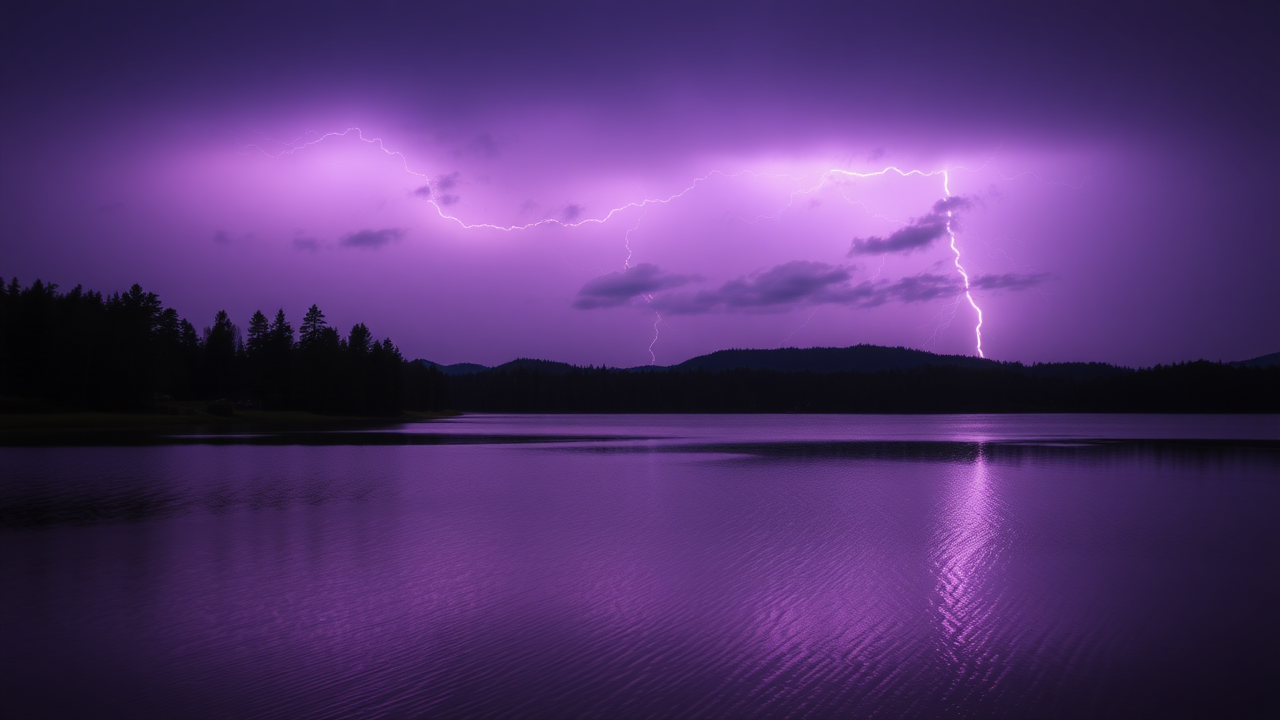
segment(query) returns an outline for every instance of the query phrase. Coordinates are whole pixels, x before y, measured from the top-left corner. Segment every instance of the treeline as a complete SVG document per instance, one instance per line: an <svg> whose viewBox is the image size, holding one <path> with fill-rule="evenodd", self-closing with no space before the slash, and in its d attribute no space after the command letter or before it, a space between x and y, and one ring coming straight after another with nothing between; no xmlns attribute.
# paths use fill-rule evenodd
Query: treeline
<svg viewBox="0 0 1280 720"><path fill-rule="evenodd" d="M623 372L606 369L577 368L561 374L522 368L448 377L450 398L456 409L481 412L772 413L959 413L1056 412L1243 413L1280 412L1280 368L1238 368L1202 361L1083 378L1006 368L995 369L930 366L873 373L841 372L822 374L760 370Z"/></svg>
<svg viewBox="0 0 1280 720"><path fill-rule="evenodd" d="M313 304L295 331L282 309L271 318L254 312L244 332L222 311L201 331L136 284L127 292L107 296L78 287L66 293L39 280L24 288L14 279L0 294L0 397L48 401L68 408L145 411L169 401L210 401L210 410L249 407L335 414L392 416L404 410L453 410L484 412L667 413L737 413L1208 412L1239 413L1280 412L1280 367L1234 367L1204 361L1130 371L1069 368L1007 364L994 367L925 366L876 372L809 373L759 369L632 371L545 363L448 376L420 361L405 361L391 339L376 340L364 324L356 324L344 338Z"/></svg>
<svg viewBox="0 0 1280 720"><path fill-rule="evenodd" d="M393 415L405 410L435 410L446 405L444 375L417 362L406 362L389 338L378 342L364 324L356 324L345 337L327 323L324 315L315 304L306 312L296 334L282 309L270 320L260 311L251 316L245 333L222 311L201 331L139 286L107 296L78 286L68 292L38 280L23 288L16 278L0 294L0 396L47 401L68 407L102 410L145 410L170 401L212 401L211 408L255 407L353 415Z"/></svg>

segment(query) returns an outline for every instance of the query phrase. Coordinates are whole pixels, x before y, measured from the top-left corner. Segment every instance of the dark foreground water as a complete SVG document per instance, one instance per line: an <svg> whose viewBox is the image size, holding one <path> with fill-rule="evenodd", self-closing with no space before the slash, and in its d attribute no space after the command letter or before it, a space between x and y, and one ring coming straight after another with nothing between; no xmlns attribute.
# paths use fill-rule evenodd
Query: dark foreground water
<svg viewBox="0 0 1280 720"><path fill-rule="evenodd" d="M1280 702L1280 418L1272 417L999 416L985 417L626 416L490 417L370 433L172 440L166 447L0 448L0 715L7 717L229 718L466 717L1276 717Z"/></svg>

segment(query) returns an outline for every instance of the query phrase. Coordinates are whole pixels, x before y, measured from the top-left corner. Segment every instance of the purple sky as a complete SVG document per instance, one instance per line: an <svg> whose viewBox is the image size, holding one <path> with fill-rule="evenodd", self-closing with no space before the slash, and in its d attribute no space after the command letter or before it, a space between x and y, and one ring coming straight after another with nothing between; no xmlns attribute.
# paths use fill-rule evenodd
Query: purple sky
<svg viewBox="0 0 1280 720"><path fill-rule="evenodd" d="M1275 6L952 3L863 4L708 3L486 4L216 4L204 8L6 9L0 144L0 274L111 291L139 282L199 326L224 307L242 327L253 310L284 308L295 324L314 301L342 331L361 320L412 357L495 364L520 356L625 366L673 363L720 348L881 344L976 355L977 314L965 294L951 235L982 316L982 349L988 358L1027 361L1094 360L1143 365L1200 358L1235 360L1280 350L1280 237L1275 224L1280 195ZM869 175L890 167L927 173Z"/></svg>

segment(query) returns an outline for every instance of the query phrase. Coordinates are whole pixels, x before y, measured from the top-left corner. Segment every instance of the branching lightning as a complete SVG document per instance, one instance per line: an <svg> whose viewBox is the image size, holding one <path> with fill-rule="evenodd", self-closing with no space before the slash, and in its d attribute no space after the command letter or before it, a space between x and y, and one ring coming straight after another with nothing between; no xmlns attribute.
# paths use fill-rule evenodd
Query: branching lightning
<svg viewBox="0 0 1280 720"><path fill-rule="evenodd" d="M979 357L985 357L982 348L982 341L981 330L983 322L983 312L974 300L970 291L970 281L969 276L961 264L961 254L956 245L956 237L952 225L952 211L948 208L946 230L950 240L950 247L954 254L954 264L964 283L964 294L970 305L977 314L977 323L975 327L976 345L976 351ZM947 197L951 197L949 186L949 175L943 170L944 186L944 191Z"/></svg>
<svg viewBox="0 0 1280 720"><path fill-rule="evenodd" d="M635 224L628 230L624 236L624 244L627 251L627 255L624 261L624 270L630 268L630 261L633 255L632 249L630 245L630 237L632 232L638 230L641 222L647 213L647 208L637 219Z"/></svg>
<svg viewBox="0 0 1280 720"><path fill-rule="evenodd" d="M656 356L653 349L659 337L659 324L663 322L661 314L654 310L656 319L653 326L654 330L654 336L649 346L649 351L651 358L650 365L656 365Z"/></svg>
<svg viewBox="0 0 1280 720"><path fill-rule="evenodd" d="M785 346L786 343L790 341L793 336L801 330L808 326L808 325L817 311L815 310L809 314L804 323L791 332L784 340L781 346Z"/></svg>
<svg viewBox="0 0 1280 720"><path fill-rule="evenodd" d="M636 230L648 209L654 205L665 205L681 198L714 177L729 179L741 177L804 180L805 176L749 171L730 173L714 170L695 179L683 188L664 197L644 198L617 206L600 216L574 220L547 218L524 224L505 225L482 222L469 222L446 212L433 195L426 200L440 217L466 230L481 229L508 232L528 230L547 225L574 228L590 224L602 225L631 209L640 209L644 211L623 237L627 252L624 269L630 268L631 257L630 234ZM963 166L937 170L902 169L896 166L888 166L879 170L864 172L834 168L819 173L815 184L792 192L786 205L769 215L759 215L754 220L741 219L750 223L766 219L779 219L783 213L794 205L797 197L819 192L834 180L845 178L861 179L893 175L905 178L916 176L923 178L942 176L944 197L952 197L949 186L951 170L976 171ZM278 143L286 149L273 154L256 145L242 146L243 153L257 152L271 159L279 159L331 139L354 134L361 142L375 146L387 155L398 159L404 172L431 183L433 177L412 169L406 156L400 151L387 148L382 139L366 137L360 127L350 127L340 132L310 133L289 143ZM961 263L961 256L952 222L952 211L948 210L946 229L954 256L953 264L963 281L965 297L977 316L975 335L977 356L983 357L981 330L983 322L983 315L970 290L970 277ZM654 338L649 347L652 362L657 362L652 350L658 338L658 326L663 320L655 310ZM849 202L866 205L845 196L841 190L841 195ZM1022 173L1014 178L1026 175L1037 177L1032 173ZM877 276L885 264L883 256ZM985 168L989 161L976 170Z"/></svg>

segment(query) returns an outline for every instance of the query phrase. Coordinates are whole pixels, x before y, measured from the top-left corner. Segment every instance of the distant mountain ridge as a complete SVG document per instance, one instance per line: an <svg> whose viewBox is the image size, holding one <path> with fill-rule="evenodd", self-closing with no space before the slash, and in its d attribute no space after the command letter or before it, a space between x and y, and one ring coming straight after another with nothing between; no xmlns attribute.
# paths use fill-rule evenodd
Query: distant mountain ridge
<svg viewBox="0 0 1280 720"><path fill-rule="evenodd" d="M1280 366L1280 351L1246 360L1227 363L1231 366L1236 367L1267 367Z"/></svg>
<svg viewBox="0 0 1280 720"><path fill-rule="evenodd" d="M443 365L427 360L418 360L423 364L428 367L434 368L446 375L457 375L472 374L487 371L491 369L490 367L473 363L460 363L449 365Z"/></svg>
<svg viewBox="0 0 1280 720"><path fill-rule="evenodd" d="M971 369L1003 369L1040 377L1068 377L1084 379L1134 371L1130 368L1094 362L1039 363L1027 366L1019 362L1006 362L961 355L944 355L909 348L861 344L844 348L828 347L764 349L727 349L695 357L672 366L642 366L616 369L621 372L721 372L733 370L766 370L787 373L807 372L820 375L843 372L875 373L896 370L908 370L928 366L944 366ZM568 363L526 358L518 359L493 367L470 363L443 365L425 360L420 361L448 375L467 375L495 371L532 370L545 374L565 374L580 367ZM1226 363L1234 367L1267 367L1280 365L1280 353L1273 353L1248 360Z"/></svg>
<svg viewBox="0 0 1280 720"><path fill-rule="evenodd" d="M443 365L426 360L419 360L425 365L436 369L449 376L473 374L492 371L511 371L519 369L534 370L542 373L555 374L562 374L575 370L578 366L563 362L524 358L518 358L500 365L491 367L473 363L460 363L449 365Z"/></svg>
<svg viewBox="0 0 1280 720"><path fill-rule="evenodd" d="M811 372L817 374L828 374L836 372L873 372L920 367L926 365L953 366L969 368L997 368L1003 364L996 361L960 355L941 355L922 350L861 344L843 348L826 347L766 349L727 349L696 357L671 367L681 371L704 370L714 372L737 369L770 370L781 372Z"/></svg>

